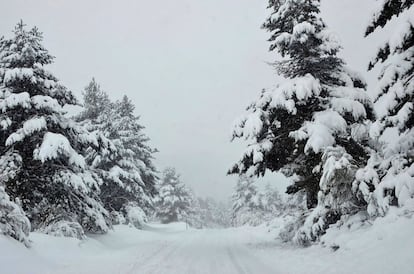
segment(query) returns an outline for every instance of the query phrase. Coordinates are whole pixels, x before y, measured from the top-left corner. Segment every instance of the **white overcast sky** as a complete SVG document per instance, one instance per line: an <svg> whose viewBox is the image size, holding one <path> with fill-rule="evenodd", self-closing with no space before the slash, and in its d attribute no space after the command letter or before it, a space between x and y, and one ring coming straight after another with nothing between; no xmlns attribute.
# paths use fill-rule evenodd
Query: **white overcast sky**
<svg viewBox="0 0 414 274"><path fill-rule="evenodd" d="M273 86L276 82L274 72L266 63L275 60L275 54L268 54L268 33L259 28L268 13L266 0L161 0L157 1L137 0L15 0L11 1L1 0L0 34L9 37L15 24L21 19L29 26L36 25L44 34L44 44L56 58L55 63L49 68L64 84L78 95L93 76L114 100L126 94L136 103L136 113L139 114L153 145L161 151L156 156L156 162L160 169L173 165L182 175L183 181L193 187L198 194L204 196L208 195L222 199L230 195L236 178L226 176L226 171L240 156L244 147L241 143L229 143L231 125L249 103L257 97L261 89ZM363 39L363 33L376 0L322 0L323 15L328 26L337 33L343 43L344 49L342 55L353 69L364 70L378 45L375 39ZM265 179L276 183L282 181L280 176ZM368 75L369 79L373 82L373 75Z"/></svg>

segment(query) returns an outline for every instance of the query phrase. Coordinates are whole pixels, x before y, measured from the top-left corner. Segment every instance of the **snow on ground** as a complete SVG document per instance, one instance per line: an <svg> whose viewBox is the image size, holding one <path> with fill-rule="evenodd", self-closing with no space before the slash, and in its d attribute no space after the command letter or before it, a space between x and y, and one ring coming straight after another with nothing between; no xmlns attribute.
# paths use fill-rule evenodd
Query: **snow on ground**
<svg viewBox="0 0 414 274"><path fill-rule="evenodd" d="M76 239L58 238L37 233L31 235L33 243L31 249L26 249L22 244L0 235L0 273L100 273L181 273L223 273L227 274L238 273L244 274L253 273L404 273L413 273L414 265L414 219L400 218L392 215L375 222L373 226L342 230L331 230L323 239L328 245L337 244L341 247L336 251L319 245L308 248L300 248L285 244L274 238L266 226L222 229L187 229L184 223L176 223L167 225L151 224L141 231L127 226L117 226L106 235L91 236L86 240L81 241Z"/></svg>

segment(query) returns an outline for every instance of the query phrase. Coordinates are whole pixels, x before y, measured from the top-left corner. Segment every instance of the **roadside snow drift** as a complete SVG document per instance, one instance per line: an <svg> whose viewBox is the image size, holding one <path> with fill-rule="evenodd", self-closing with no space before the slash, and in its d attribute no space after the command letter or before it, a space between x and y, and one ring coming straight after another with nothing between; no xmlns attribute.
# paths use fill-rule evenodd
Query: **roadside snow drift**
<svg viewBox="0 0 414 274"><path fill-rule="evenodd" d="M329 230L322 240L327 247L316 245L309 248L300 248L282 243L273 237L274 231L265 226L257 227L245 227L225 229L208 229L198 230L186 227L185 223L175 223L167 225L151 224L141 230L122 225L116 227L106 235L91 236L84 241L70 238L59 238L37 233L31 233L32 247L28 250L23 244L0 235L0 255L1 273L31 273L35 274L54 273L112 273L221 273L225 274L240 273L348 273L412 273L414 266L414 238L412 234L414 230L414 220L410 218L399 218L391 214L387 217L376 220L373 225ZM330 246L339 246L336 252Z"/></svg>

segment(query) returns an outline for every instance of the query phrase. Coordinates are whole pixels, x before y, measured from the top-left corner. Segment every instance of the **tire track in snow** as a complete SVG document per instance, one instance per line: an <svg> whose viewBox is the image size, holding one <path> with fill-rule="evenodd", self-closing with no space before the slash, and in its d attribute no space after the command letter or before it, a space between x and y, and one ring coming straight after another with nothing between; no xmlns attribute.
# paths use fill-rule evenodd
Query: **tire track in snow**
<svg viewBox="0 0 414 274"><path fill-rule="evenodd" d="M174 273L181 274L193 274L197 273L210 274L273 274L278 273L271 265L267 265L246 246L246 242L240 241L238 235L229 234L229 231L211 230L202 230L198 231L188 231L168 236L163 242L159 241L153 243L157 246L149 255L137 257L134 263L128 267L128 272L121 273L158 274Z"/></svg>
<svg viewBox="0 0 414 274"><path fill-rule="evenodd" d="M227 247L227 253L230 260L230 261L236 270L237 270L238 274L249 274L252 272L248 271L246 272L244 268L240 265L230 247Z"/></svg>
<svg viewBox="0 0 414 274"><path fill-rule="evenodd" d="M143 256L145 257L143 259L142 256L138 255L134 261L135 262L131 264L129 268L131 268L125 273L136 273L132 271L137 268L136 267L140 265L140 263L144 263L148 261L150 259L154 257L158 256L158 254L162 253L162 251L170 245L166 244L163 244L153 252L147 256ZM122 272L119 273L122 274Z"/></svg>
<svg viewBox="0 0 414 274"><path fill-rule="evenodd" d="M264 274L273 274L277 273L274 269L267 265L259 258L250 251L246 246L241 244L236 244L238 245L233 245L228 247L227 249L229 257L237 270L239 274L253 274L257 273Z"/></svg>
<svg viewBox="0 0 414 274"><path fill-rule="evenodd" d="M185 237L177 237L168 242L171 244L164 245L155 252L145 258L135 262L128 273L132 274L133 273L141 273L150 274L157 273L160 271L159 267L167 262L170 257L174 254L181 248L186 245L191 238Z"/></svg>

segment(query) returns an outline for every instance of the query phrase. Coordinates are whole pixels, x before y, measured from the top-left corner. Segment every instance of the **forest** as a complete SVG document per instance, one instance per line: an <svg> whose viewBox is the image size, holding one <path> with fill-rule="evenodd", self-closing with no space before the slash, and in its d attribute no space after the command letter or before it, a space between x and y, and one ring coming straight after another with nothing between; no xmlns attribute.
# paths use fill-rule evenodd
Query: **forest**
<svg viewBox="0 0 414 274"><path fill-rule="evenodd" d="M0 39L0 204L1 264L8 273L29 273L30 263L19 269L14 261L36 261L32 251L49 262L34 267L31 273L114 273L115 269L93 268L84 261L84 269L70 268L68 272L49 263L60 260L51 255L54 249L44 243L54 243L56 249L74 249L70 258L78 250L70 243L85 243L86 257L93 255L93 245L104 245L107 251L119 241L120 257L128 258L130 269L122 268L119 273L366 273L411 273L414 258L412 253L414 218L414 0L377 0L377 10L366 14L365 40L381 31L386 32L387 40L372 47L373 57L365 67L350 67L341 55L342 45L336 34L326 24L321 13L319 0L268 0L268 15L261 27L268 37L269 51L275 58L267 61L276 78L274 87L253 91L252 101L231 128L231 142L242 142L244 149L223 174L236 179L233 192L224 200L201 193L182 177L174 162L162 167L157 165L158 152L140 119L146 115L137 109L134 100L116 90L108 91L93 77L78 97L49 70L55 60L44 44L44 34L36 27L29 27L21 19L10 33ZM285 189L275 180L260 185L261 178L274 173L282 174L289 184ZM349 259L358 247L367 264L360 269ZM369 256L384 256L390 248L396 255L390 261L376 262ZM365 81L367 72L378 71L376 87ZM150 254L147 263L129 255L146 253ZM292 257L284 263L271 263L271 257ZM301 256L308 257L301 268L294 268ZM126 250L128 241L138 250ZM322 258L335 258L324 266ZM56 239L67 239L60 247ZM94 258L95 262L106 261L103 257ZM120 258L115 264L126 266ZM6 256L9 249L17 251ZM343 270L336 268L343 263Z"/></svg>

